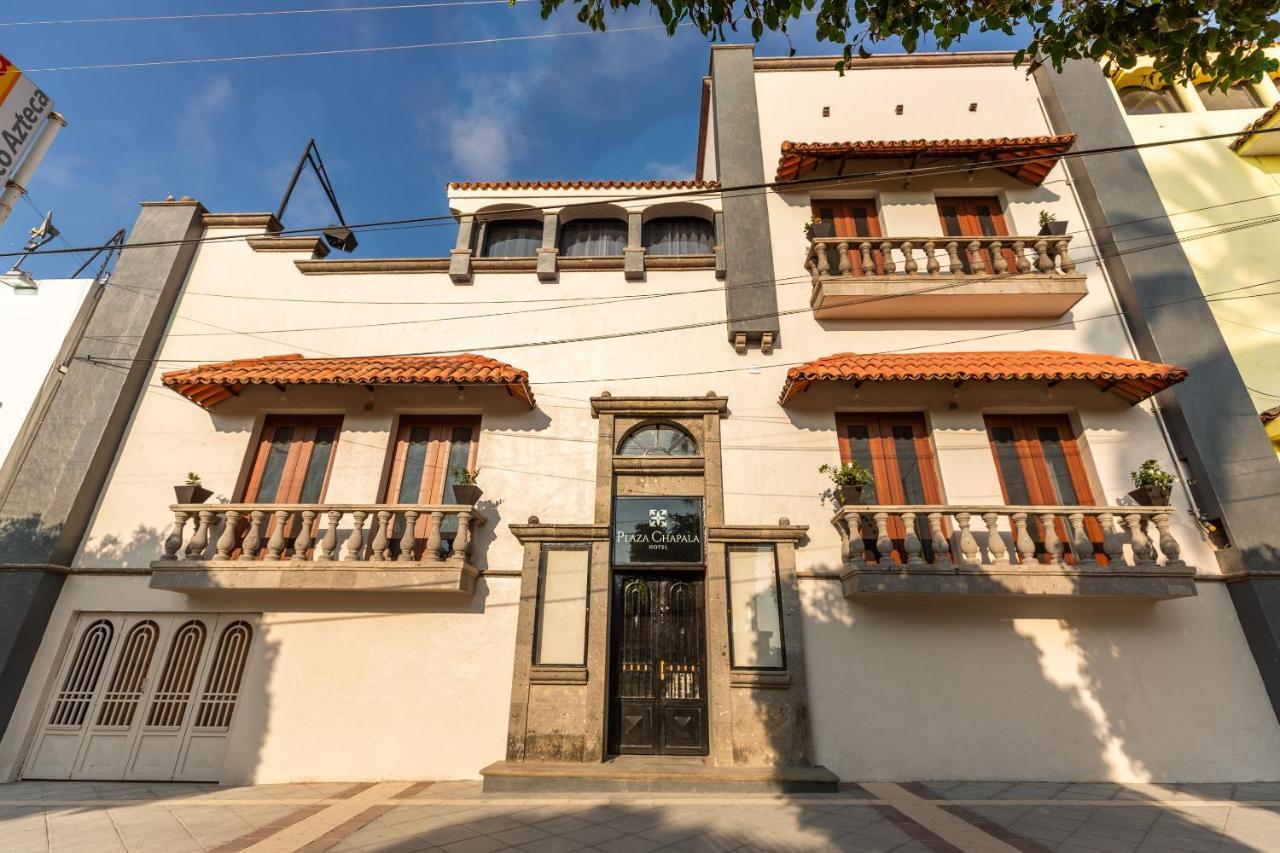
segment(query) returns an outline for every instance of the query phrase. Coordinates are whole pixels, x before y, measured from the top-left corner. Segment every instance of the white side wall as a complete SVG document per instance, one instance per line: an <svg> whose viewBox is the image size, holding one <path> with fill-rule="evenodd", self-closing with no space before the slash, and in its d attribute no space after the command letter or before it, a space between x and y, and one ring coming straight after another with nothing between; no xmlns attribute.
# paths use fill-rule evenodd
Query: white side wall
<svg viewBox="0 0 1280 853"><path fill-rule="evenodd" d="M0 753L0 778L14 778L53 688L51 674L56 668L77 613L123 611L261 613L235 716L222 783L230 784L322 780L438 779L470 778L505 751L519 578L493 578L482 581L473 599L457 600L436 596L308 594L188 596L149 589L147 576L78 576L67 580Z"/></svg>
<svg viewBox="0 0 1280 853"><path fill-rule="evenodd" d="M54 279L41 281L37 293L25 293L0 285L0 363L6 367L0 374L0 464L4 461L36 397L92 282L88 279Z"/></svg>

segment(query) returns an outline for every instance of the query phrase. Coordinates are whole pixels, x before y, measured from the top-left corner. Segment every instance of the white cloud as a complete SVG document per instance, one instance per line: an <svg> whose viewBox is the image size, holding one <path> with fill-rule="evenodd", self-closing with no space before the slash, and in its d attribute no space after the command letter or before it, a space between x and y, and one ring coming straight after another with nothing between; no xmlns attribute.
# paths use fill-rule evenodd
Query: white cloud
<svg viewBox="0 0 1280 853"><path fill-rule="evenodd" d="M645 166L641 174L646 178L669 180L688 180L693 178L692 171L687 163L673 163L654 161L650 161Z"/></svg>
<svg viewBox="0 0 1280 853"><path fill-rule="evenodd" d="M470 75L457 95L458 101L452 109L437 109L422 118L421 127L430 144L441 149L457 172L456 179L498 179L508 176L528 146L523 127L530 92L546 72L534 71L518 78L507 75Z"/></svg>
<svg viewBox="0 0 1280 853"><path fill-rule="evenodd" d="M211 148L213 143L212 137L217 115L231 103L232 89L229 78L223 75L219 75L210 79L187 103L182 114L181 134L186 144L205 151Z"/></svg>

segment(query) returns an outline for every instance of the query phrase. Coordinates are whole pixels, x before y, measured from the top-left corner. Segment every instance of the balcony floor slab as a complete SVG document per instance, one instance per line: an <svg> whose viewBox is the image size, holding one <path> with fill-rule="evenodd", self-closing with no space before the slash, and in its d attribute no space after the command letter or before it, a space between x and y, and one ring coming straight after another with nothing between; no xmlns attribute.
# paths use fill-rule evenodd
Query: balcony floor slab
<svg viewBox="0 0 1280 853"><path fill-rule="evenodd" d="M958 318L1059 318L1089 293L1083 274L1027 274L1002 279L956 276L822 276L814 288L811 303L816 318L832 320Z"/></svg>
<svg viewBox="0 0 1280 853"><path fill-rule="evenodd" d="M1161 600L1193 596L1197 595L1193 570L1177 571L1158 567L1149 571L1126 573L1088 573L1054 570L949 573L920 571L866 569L849 572L841 578L845 597L883 595L930 595L1084 597Z"/></svg>
<svg viewBox="0 0 1280 853"><path fill-rule="evenodd" d="M152 564L151 588L191 593L212 592L222 590L261 591L321 591L443 593L468 595L474 593L478 573L475 568L460 561L446 561L439 563L406 563L395 561L362 561L322 563L247 561L157 561Z"/></svg>

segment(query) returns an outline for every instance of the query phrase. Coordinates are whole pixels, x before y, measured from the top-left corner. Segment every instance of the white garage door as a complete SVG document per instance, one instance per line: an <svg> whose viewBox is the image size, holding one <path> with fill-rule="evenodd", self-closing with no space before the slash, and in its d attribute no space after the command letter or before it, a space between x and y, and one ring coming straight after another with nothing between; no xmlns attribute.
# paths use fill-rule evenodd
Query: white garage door
<svg viewBox="0 0 1280 853"><path fill-rule="evenodd" d="M155 780L219 781L226 745L253 636L250 618L239 614L85 614L79 618L23 775L32 779Z"/></svg>

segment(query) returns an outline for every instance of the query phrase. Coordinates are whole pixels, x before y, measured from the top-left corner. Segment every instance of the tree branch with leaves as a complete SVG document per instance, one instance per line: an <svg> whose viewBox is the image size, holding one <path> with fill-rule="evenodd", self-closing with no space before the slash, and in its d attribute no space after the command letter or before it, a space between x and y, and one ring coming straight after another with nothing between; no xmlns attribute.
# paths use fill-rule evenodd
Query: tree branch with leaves
<svg viewBox="0 0 1280 853"><path fill-rule="evenodd" d="M909 54L930 40L942 51L956 47L971 33L997 32L1024 41L1014 55L1014 64L1032 69L1046 63L1059 70L1068 59L1108 60L1122 67L1131 67L1144 55L1152 58L1155 73L1168 82L1206 79L1222 88L1241 80L1256 80L1277 70L1279 63L1264 51L1280 39L1279 0L978 0L750 0L539 0L544 20L566 5L576 9L576 19L594 30L605 31L607 14L636 6L653 5L670 35L686 24L717 42L744 27L757 42L769 31L787 35L800 20L812 15L817 39L841 48L840 70L856 56L866 57L885 40L898 39Z"/></svg>

